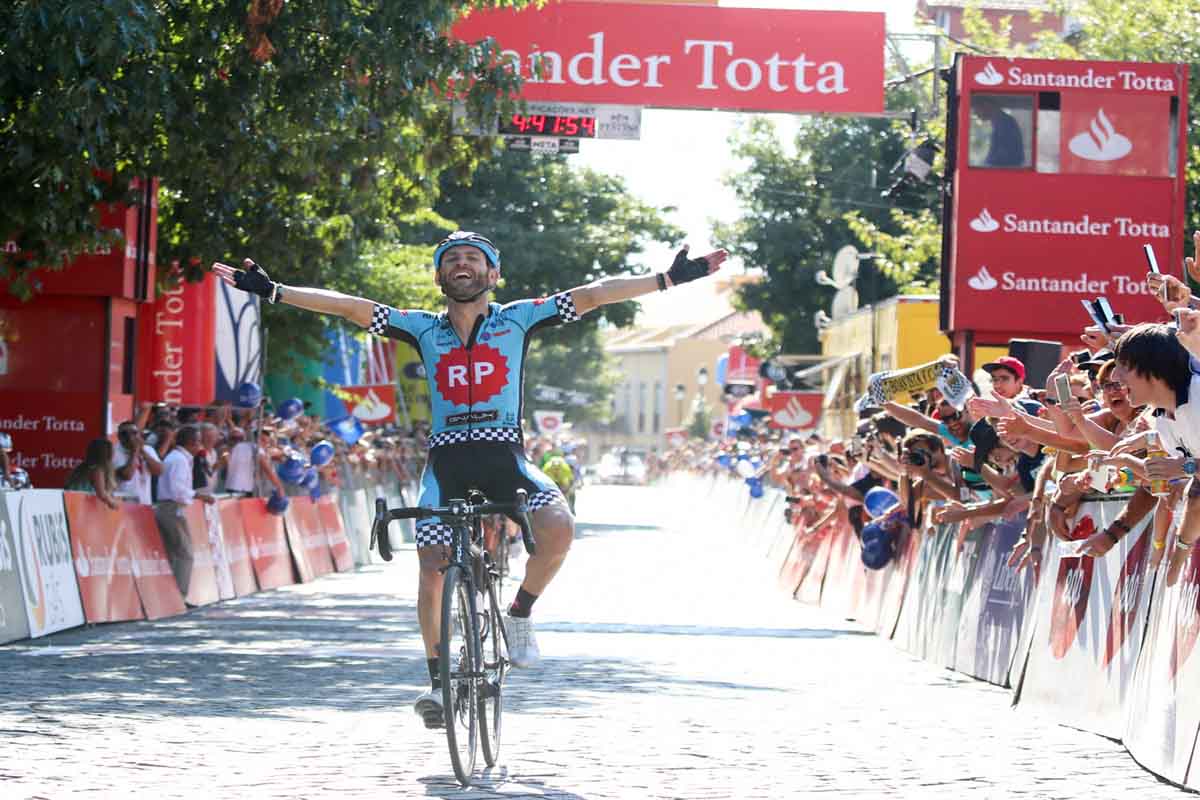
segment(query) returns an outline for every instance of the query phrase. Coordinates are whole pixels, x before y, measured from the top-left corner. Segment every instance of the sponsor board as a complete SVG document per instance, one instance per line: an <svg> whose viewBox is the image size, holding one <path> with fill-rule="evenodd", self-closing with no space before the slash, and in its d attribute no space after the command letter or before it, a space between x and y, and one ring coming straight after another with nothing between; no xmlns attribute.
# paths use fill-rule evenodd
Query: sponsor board
<svg viewBox="0 0 1200 800"><path fill-rule="evenodd" d="M188 603L196 606L214 603L220 599L220 595L213 554L210 543L204 506L202 502L196 501L183 508L184 516L192 546L193 561L189 583L185 598Z"/></svg>
<svg viewBox="0 0 1200 800"><path fill-rule="evenodd" d="M316 509L335 568L340 573L354 568L354 560L350 544L345 532L341 512L336 498L330 494L320 498L316 505Z"/></svg>
<svg viewBox="0 0 1200 800"><path fill-rule="evenodd" d="M229 498L218 501L215 507L219 516L223 542L234 593L240 597L258 592L258 585L255 579L249 548L243 525L243 517L238 505L251 500Z"/></svg>
<svg viewBox="0 0 1200 800"><path fill-rule="evenodd" d="M1119 91L1150 95L1176 95L1181 89L1178 73L1174 64L1131 63L1127 62L1087 62L1041 59L1013 59L982 57L971 57L968 62L966 72L969 87L992 90L1007 89L1066 89L1105 92Z"/></svg>
<svg viewBox="0 0 1200 800"><path fill-rule="evenodd" d="M78 492L64 492L63 499L69 525L73 561L86 619L90 623L113 622L145 618L135 582L131 527L121 510L108 508L95 495Z"/></svg>
<svg viewBox="0 0 1200 800"><path fill-rule="evenodd" d="M131 567L140 600L147 618L153 620L185 613L186 607L166 554L166 550L157 524L152 506L127 503L122 505L121 514L130 547Z"/></svg>
<svg viewBox="0 0 1200 800"><path fill-rule="evenodd" d="M7 506L8 515L15 541L23 595L31 637L37 637L84 624L85 619L72 557L62 490L27 490L22 492L0 494Z"/></svg>
<svg viewBox="0 0 1200 800"><path fill-rule="evenodd" d="M225 534L222 523L222 517L216 503L212 504L204 504L203 508L210 550L213 558L213 566L218 588L220 599L233 599L236 594L225 541Z"/></svg>
<svg viewBox="0 0 1200 800"><path fill-rule="evenodd" d="M267 511L265 498L249 498L238 501L237 506L242 518L242 529L245 535L250 558L258 584L264 590L296 583L283 516L272 514Z"/></svg>
<svg viewBox="0 0 1200 800"><path fill-rule="evenodd" d="M8 518L8 504L0 501L0 644L30 637L29 623L24 605L22 581L18 563L18 553L14 527Z"/></svg>

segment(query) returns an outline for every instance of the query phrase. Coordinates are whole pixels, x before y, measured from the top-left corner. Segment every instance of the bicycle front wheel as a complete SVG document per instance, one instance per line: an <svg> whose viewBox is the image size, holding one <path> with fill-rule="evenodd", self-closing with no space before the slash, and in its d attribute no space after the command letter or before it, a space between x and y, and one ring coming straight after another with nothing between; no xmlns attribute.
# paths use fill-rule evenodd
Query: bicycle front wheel
<svg viewBox="0 0 1200 800"><path fill-rule="evenodd" d="M480 642L477 622L475 596L468 577L460 566L452 565L445 572L443 588L440 643L438 653L447 736L452 765L457 778L464 787L470 785L475 764L479 727L478 719L480 667Z"/></svg>
<svg viewBox="0 0 1200 800"><path fill-rule="evenodd" d="M483 680L480 687L479 711L482 748L486 765L492 768L496 763L500 753L503 688L503 683L507 666L507 658L499 594L499 578L487 581L486 595L483 599L484 608L480 610L482 649L482 664Z"/></svg>

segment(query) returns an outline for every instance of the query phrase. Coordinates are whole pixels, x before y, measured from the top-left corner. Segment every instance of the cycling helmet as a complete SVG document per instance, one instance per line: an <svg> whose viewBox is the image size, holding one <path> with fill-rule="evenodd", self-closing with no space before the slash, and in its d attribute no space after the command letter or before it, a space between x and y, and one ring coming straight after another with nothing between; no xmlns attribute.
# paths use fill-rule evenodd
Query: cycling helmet
<svg viewBox="0 0 1200 800"><path fill-rule="evenodd" d="M500 251L489 239L477 233L468 231L455 231L440 242L436 247L433 258L433 264L436 270L445 251L452 247L460 245L468 245L474 247L483 253L492 267L499 270L501 262Z"/></svg>

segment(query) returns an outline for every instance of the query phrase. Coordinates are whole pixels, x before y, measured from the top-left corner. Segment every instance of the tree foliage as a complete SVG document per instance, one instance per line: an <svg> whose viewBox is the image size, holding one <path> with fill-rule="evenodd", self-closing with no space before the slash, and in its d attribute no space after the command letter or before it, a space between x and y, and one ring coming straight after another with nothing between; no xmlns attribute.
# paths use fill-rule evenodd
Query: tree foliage
<svg viewBox="0 0 1200 800"><path fill-rule="evenodd" d="M893 205L917 208L932 206L929 187L906 184L889 201L880 197L884 186L893 178L887 173L912 144L889 121L864 118L809 117L803 121L790 153L769 121L755 118L733 144L735 154L745 162L745 169L728 179L745 211L739 220L717 227L717 238L750 267L762 269L765 279L741 288L740 301L763 315L779 347L788 352L814 352L819 348L814 318L818 310L828 309L833 290L815 283L818 270L829 272L835 252L846 244L860 244L845 213L855 211L859 225L899 232L889 211ZM862 261L857 286L861 302L869 303L895 292L895 282L868 261Z"/></svg>
<svg viewBox="0 0 1200 800"><path fill-rule="evenodd" d="M499 3L431 0L281 1L214 3L197 0L18 0L0 8L0 147L7 198L0 206L0 231L18 241L18 253L0 254L0 277L9 278L15 293L29 295L29 268L62 263L62 257L93 248L107 238L97 227L96 202L124 198L134 175L160 176L159 265L180 261L193 277L212 260L252 256L285 282L360 291L369 285L375 242L393 239L396 217L429 209L442 170L468 171L490 141L449 137L450 105L443 99L454 80L477 112L505 104L518 79L496 65L494 42L459 43L445 33L466 9ZM320 342L318 320L288 313L289 342L312 353ZM282 319L274 307L267 315L268 326Z"/></svg>
<svg viewBox="0 0 1200 800"><path fill-rule="evenodd" d="M663 220L662 212L631 197L622 178L571 167L566 157L507 151L484 163L466 180L448 173L442 176L440 197L434 211L465 229L479 231L493 240L502 250L502 283L495 295L500 302L547 295L607 276L640 271L635 258L651 242L681 240L683 232ZM631 323L638 308L634 302L604 306L575 324L535 337L528 355L527 380L530 386L541 383L588 394L593 400L587 408L548 403L539 408L565 409L573 422L605 418L616 377L602 349L599 328L600 324L623 325ZM432 239L440 234L430 226L417 226L408 236Z"/></svg>

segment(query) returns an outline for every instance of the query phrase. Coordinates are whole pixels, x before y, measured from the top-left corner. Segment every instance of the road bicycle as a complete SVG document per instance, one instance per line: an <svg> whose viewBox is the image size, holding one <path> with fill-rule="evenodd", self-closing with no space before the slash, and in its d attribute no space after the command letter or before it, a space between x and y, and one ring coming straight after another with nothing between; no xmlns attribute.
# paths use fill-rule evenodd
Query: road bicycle
<svg viewBox="0 0 1200 800"><path fill-rule="evenodd" d="M486 766L494 766L500 753L503 682L510 664L501 607L502 574L499 566L484 547L482 517L488 514L505 514L519 523L526 552L533 556L535 547L529 523L526 491L518 490L515 502L490 503L480 491L470 489L465 500L455 499L440 507L410 507L387 509L385 499L377 499L370 544L386 562L393 558L387 530L391 520L438 518L452 530L447 563L441 570L444 577L441 611L441 633L438 654L446 732L454 774L463 787L471 785L477 750L481 744Z"/></svg>

